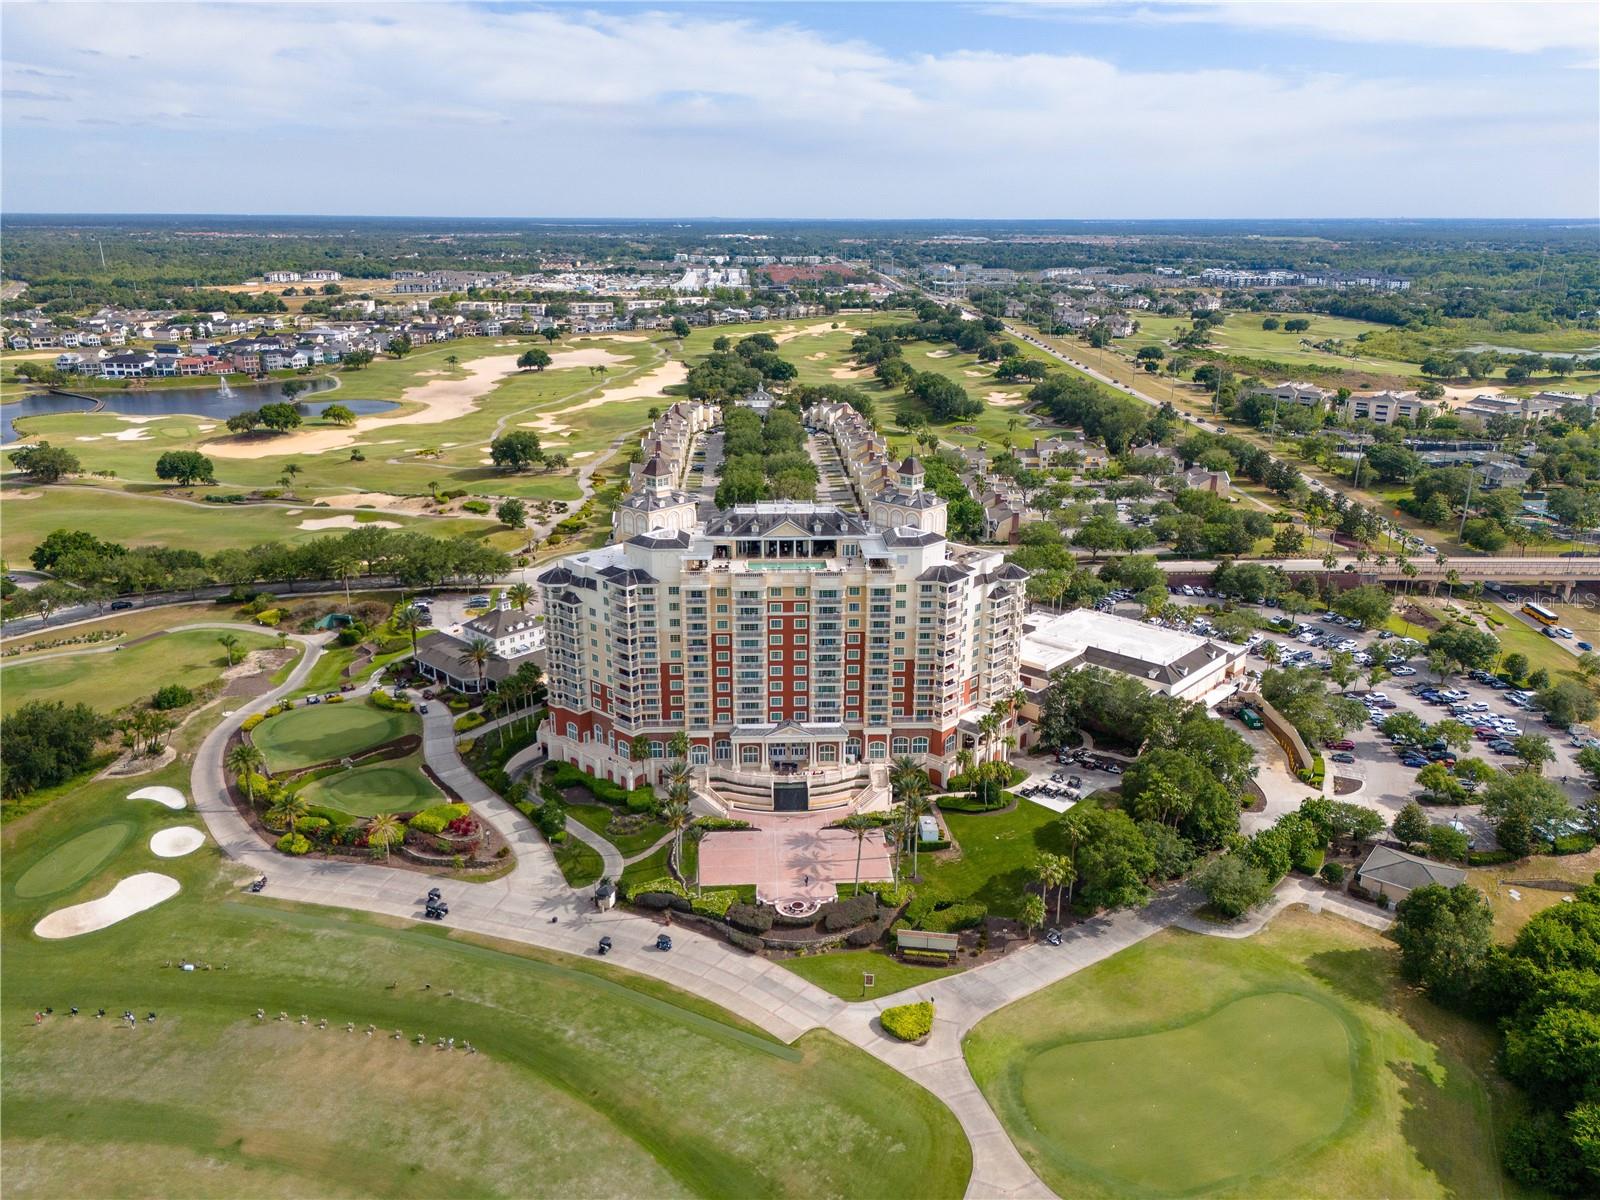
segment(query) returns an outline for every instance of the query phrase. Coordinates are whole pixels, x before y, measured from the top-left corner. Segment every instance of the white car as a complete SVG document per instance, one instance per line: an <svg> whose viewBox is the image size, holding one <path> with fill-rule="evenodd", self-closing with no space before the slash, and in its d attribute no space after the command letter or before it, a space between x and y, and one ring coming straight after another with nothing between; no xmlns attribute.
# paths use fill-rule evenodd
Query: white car
<svg viewBox="0 0 1600 1200"><path fill-rule="evenodd" d="M1413 676L1417 673L1415 669L1404 665L1400 665L1390 668L1391 674L1397 677L1406 677Z"/></svg>

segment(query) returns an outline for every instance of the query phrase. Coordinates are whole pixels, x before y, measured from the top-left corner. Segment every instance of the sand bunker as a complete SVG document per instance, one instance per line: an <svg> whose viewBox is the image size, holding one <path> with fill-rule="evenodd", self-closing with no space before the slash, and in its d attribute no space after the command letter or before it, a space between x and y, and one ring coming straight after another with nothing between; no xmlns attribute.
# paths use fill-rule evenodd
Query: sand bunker
<svg viewBox="0 0 1600 1200"><path fill-rule="evenodd" d="M167 786L152 786L137 790L127 796L127 800L145 800L154 801L174 810L186 809L187 802L183 793L178 789Z"/></svg>
<svg viewBox="0 0 1600 1200"><path fill-rule="evenodd" d="M839 333L851 335L860 334L860 330L842 326L836 329L829 323L820 323L797 329L789 329L772 335L776 343L782 344L790 340L803 336L819 336L830 333Z"/></svg>
<svg viewBox="0 0 1600 1200"><path fill-rule="evenodd" d="M951 357L952 353L951 351L941 349L926 352L926 356L930 358L946 358Z"/></svg>
<svg viewBox="0 0 1600 1200"><path fill-rule="evenodd" d="M322 518L309 518L300 522L297 528L314 531L332 529L353 529L363 527L369 527L383 529L393 529L402 527L399 523L381 520L362 522L353 514L342 514L338 516Z"/></svg>
<svg viewBox="0 0 1600 1200"><path fill-rule="evenodd" d="M1016 406L1022 403L1022 393L1003 391L989 391L986 395L988 402L998 406Z"/></svg>
<svg viewBox="0 0 1600 1200"><path fill-rule="evenodd" d="M132 424L142 424L164 419L164 415L118 415L116 419Z"/></svg>
<svg viewBox="0 0 1600 1200"><path fill-rule="evenodd" d="M80 442L94 442L100 440L100 435L79 435L74 439Z"/></svg>
<svg viewBox="0 0 1600 1200"><path fill-rule="evenodd" d="M361 418L349 429L308 429L281 436L204 444L201 451L221 458L254 459L295 454L315 454L352 447L358 434L403 425L434 425L457 419L474 412L479 401L506 377L517 374L516 355L496 355L476 359L463 364L464 378L434 380L405 389L397 399L402 406L421 405L417 410L396 416L373 416ZM554 353L549 370L615 365L628 362L626 358L596 347ZM116 437L130 441L124 433Z"/></svg>
<svg viewBox="0 0 1600 1200"><path fill-rule="evenodd" d="M827 352L819 351L805 356L808 361L826 361L830 356Z"/></svg>
<svg viewBox="0 0 1600 1200"><path fill-rule="evenodd" d="M871 374L872 368L867 367L857 368L850 368L841 367L830 370L830 376L835 380L846 380L864 378Z"/></svg>
<svg viewBox="0 0 1600 1200"><path fill-rule="evenodd" d="M111 439L123 442L129 442L151 440L150 431L140 427L133 429L119 431L105 435Z"/></svg>
<svg viewBox="0 0 1600 1200"><path fill-rule="evenodd" d="M572 428L556 419L609 403L662 397L667 386L684 382L688 373L686 364L679 360L674 359L663 363L647 374L630 383L606 389L577 405L536 416L532 421L522 423L523 427L552 434Z"/></svg>
<svg viewBox="0 0 1600 1200"><path fill-rule="evenodd" d="M353 508L363 508L417 512L425 511L431 503L431 499L424 497L407 497L375 492L358 492L318 498L314 503L314 507Z"/></svg>
<svg viewBox="0 0 1600 1200"><path fill-rule="evenodd" d="M204 835L199 829L189 826L180 826L159 831L152 836L149 849L158 857L167 858L181 857L191 853L204 843Z"/></svg>
<svg viewBox="0 0 1600 1200"><path fill-rule="evenodd" d="M963 374L969 377L980 378L989 377L989 372L981 370L964 369Z"/></svg>
<svg viewBox="0 0 1600 1200"><path fill-rule="evenodd" d="M106 897L51 912L38 922L33 931L42 938L57 939L75 936L105 928L148 909L176 895L181 889L177 879L158 873L144 872L120 881Z"/></svg>

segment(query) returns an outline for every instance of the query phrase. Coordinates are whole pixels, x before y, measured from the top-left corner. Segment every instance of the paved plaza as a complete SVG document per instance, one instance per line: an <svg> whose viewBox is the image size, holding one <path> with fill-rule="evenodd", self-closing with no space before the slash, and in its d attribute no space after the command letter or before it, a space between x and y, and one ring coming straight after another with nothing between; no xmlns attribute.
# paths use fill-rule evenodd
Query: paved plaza
<svg viewBox="0 0 1600 1200"><path fill-rule="evenodd" d="M835 898L838 884L851 884L856 878L858 840L850 830L826 828L838 814L750 814L748 819L759 828L747 831L726 831L707 834L700 847L700 883L707 887L756 883L758 898L767 901L810 899L822 902ZM886 881L892 878L889 850L881 830L869 830L860 846L860 880Z"/></svg>

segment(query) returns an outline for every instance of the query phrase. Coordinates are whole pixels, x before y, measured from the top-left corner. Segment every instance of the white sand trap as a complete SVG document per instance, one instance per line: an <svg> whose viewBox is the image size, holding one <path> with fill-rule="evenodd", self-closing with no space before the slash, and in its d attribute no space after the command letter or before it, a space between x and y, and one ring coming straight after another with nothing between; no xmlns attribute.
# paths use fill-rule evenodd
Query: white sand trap
<svg viewBox="0 0 1600 1200"><path fill-rule="evenodd" d="M145 800L154 801L174 810L181 810L187 807L186 796L179 789L168 786L149 786L131 793L127 796L127 800Z"/></svg>
<svg viewBox="0 0 1600 1200"><path fill-rule="evenodd" d="M858 379L866 377L872 372L872 368L865 367L859 368L850 368L840 367L831 369L830 375L833 379L840 380Z"/></svg>
<svg viewBox="0 0 1600 1200"><path fill-rule="evenodd" d="M627 358L597 347L575 350L559 351L552 354L552 362L546 370L554 370L596 366L610 367L629 362ZM641 337L636 339L628 339L618 338L614 340L648 340Z"/></svg>
<svg viewBox="0 0 1600 1200"><path fill-rule="evenodd" d="M673 358L631 383L604 390L582 403L535 417L534 421L523 423L524 427L554 434L570 427L554 419L602 406L609 403L662 397L666 386L682 383L686 379L688 371L685 363Z"/></svg>
<svg viewBox="0 0 1600 1200"><path fill-rule="evenodd" d="M213 430L218 427L214 424L200 424L196 427L198 432L208 432Z"/></svg>
<svg viewBox="0 0 1600 1200"><path fill-rule="evenodd" d="M204 843L204 834L197 828L190 826L180 826L159 831L152 836L149 849L158 857L167 858L181 857L191 853Z"/></svg>
<svg viewBox="0 0 1600 1200"><path fill-rule="evenodd" d="M367 508L383 510L423 511L430 502L432 498L399 496L387 493L367 492L357 492L323 497L315 501L315 507L352 508Z"/></svg>
<svg viewBox="0 0 1600 1200"><path fill-rule="evenodd" d="M418 377L436 377L444 375L444 371L436 369L417 371Z"/></svg>
<svg viewBox="0 0 1600 1200"><path fill-rule="evenodd" d="M352 514L343 514L338 516L323 518L309 518L300 522L298 528L307 530L348 529L367 527L385 529L401 528L399 523L380 520L361 522Z"/></svg>
<svg viewBox="0 0 1600 1200"><path fill-rule="evenodd" d="M594 456L595 451L579 451L569 456L572 460L576 460Z"/></svg>
<svg viewBox="0 0 1600 1200"><path fill-rule="evenodd" d="M476 410L478 402L506 377L517 373L516 355L485 356L462 364L463 378L437 379L405 389L397 399L402 406L420 405L418 409L395 416L362 417L349 429L303 429L285 436L205 443L201 451L218 457L236 459L253 459L299 454L317 454L351 447L360 433L406 425L435 425L465 417ZM592 365L625 361L602 350L571 352L580 356L596 355ZM591 365L590 361L562 362L563 354L553 355L555 366Z"/></svg>
<svg viewBox="0 0 1600 1200"><path fill-rule="evenodd" d="M155 906L178 893L181 886L176 879L160 873L144 872L120 881L105 897L55 911L42 918L33 929L37 936L48 939L68 938L102 929Z"/></svg>
<svg viewBox="0 0 1600 1200"><path fill-rule="evenodd" d="M861 330L845 327L834 329L831 323L824 322L797 329L789 329L772 335L778 344L782 344L792 339L804 336L820 336L831 333L839 333L853 335L859 334Z"/></svg>
<svg viewBox="0 0 1600 1200"><path fill-rule="evenodd" d="M946 358L951 357L952 352L947 350L940 349L926 352L926 356L930 358Z"/></svg>
<svg viewBox="0 0 1600 1200"><path fill-rule="evenodd" d="M101 440L100 435L79 435L74 439L80 442L95 442Z"/></svg>
<svg viewBox="0 0 1600 1200"><path fill-rule="evenodd" d="M127 423L139 425L164 419L164 415L142 415L138 416L122 415L118 415L117 419Z"/></svg>
<svg viewBox="0 0 1600 1200"><path fill-rule="evenodd" d="M805 356L808 361L825 361L831 357L827 352L819 351Z"/></svg>
<svg viewBox="0 0 1600 1200"><path fill-rule="evenodd" d="M989 402L998 406L1015 406L1022 403L1022 397L1020 393L1004 391L990 391L986 395Z"/></svg>
<svg viewBox="0 0 1600 1200"><path fill-rule="evenodd" d="M298 508L287 509L285 515L299 515L305 510Z"/></svg>
<svg viewBox="0 0 1600 1200"><path fill-rule="evenodd" d="M494 465L494 461L492 457L483 457L478 460L481 465L491 466Z"/></svg>
<svg viewBox="0 0 1600 1200"><path fill-rule="evenodd" d="M150 432L142 427L120 431L106 435L111 439L123 442L130 442L151 440Z"/></svg>
<svg viewBox="0 0 1600 1200"><path fill-rule="evenodd" d="M979 378L988 377L989 372L980 370L964 369L963 374L969 377Z"/></svg>

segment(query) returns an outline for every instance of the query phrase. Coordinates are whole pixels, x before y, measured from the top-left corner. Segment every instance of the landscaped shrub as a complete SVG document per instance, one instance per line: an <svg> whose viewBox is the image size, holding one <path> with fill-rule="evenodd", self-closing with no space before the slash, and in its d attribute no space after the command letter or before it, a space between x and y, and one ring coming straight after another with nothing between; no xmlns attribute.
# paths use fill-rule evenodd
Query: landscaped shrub
<svg viewBox="0 0 1600 1200"><path fill-rule="evenodd" d="M465 511L480 515L488 514L492 507L487 500L473 499L464 501L460 507Z"/></svg>
<svg viewBox="0 0 1600 1200"><path fill-rule="evenodd" d="M679 898L670 893L658 891L634 892L631 898L630 903L642 908L653 910L663 910L672 906L674 900Z"/></svg>
<svg viewBox="0 0 1600 1200"><path fill-rule="evenodd" d="M556 762L546 766L546 778L553 787L562 790L573 786L585 788L596 800L614 807L625 807L632 812L653 812L657 807L656 795L649 786L631 790L611 781L600 779L568 763Z"/></svg>
<svg viewBox="0 0 1600 1200"><path fill-rule="evenodd" d="M283 615L280 609L266 609L255 615L257 623L264 626L273 627L279 625Z"/></svg>
<svg viewBox="0 0 1600 1200"><path fill-rule="evenodd" d="M730 906L726 913L726 920L737 929L756 934L764 933L772 928L774 915L771 909L763 906L738 903Z"/></svg>
<svg viewBox="0 0 1600 1200"><path fill-rule="evenodd" d="M906 910L896 927L936 932L954 932L974 927L982 923L988 915L986 905L979 903L954 904L925 897L913 901Z"/></svg>
<svg viewBox="0 0 1600 1200"><path fill-rule="evenodd" d="M327 818L315 816L308 816L299 820L296 827L297 832L302 833L315 840L320 840L321 835L325 835L330 829L332 824Z"/></svg>
<svg viewBox="0 0 1600 1200"><path fill-rule="evenodd" d="M325 696L324 703L334 704L345 702L345 696L339 693L336 693Z"/></svg>
<svg viewBox="0 0 1600 1200"><path fill-rule="evenodd" d="M701 817L694 821L694 827L710 832L721 831L740 831L754 828L750 822L733 818Z"/></svg>
<svg viewBox="0 0 1600 1200"><path fill-rule="evenodd" d="M923 1002L885 1008L880 1015L880 1022L885 1032L902 1041L917 1041L931 1034L934 1016L933 1002Z"/></svg>
<svg viewBox="0 0 1600 1200"><path fill-rule="evenodd" d="M882 936L885 926L881 921L875 920L850 931L845 940L847 946L854 948L864 948L875 944Z"/></svg>
<svg viewBox="0 0 1600 1200"><path fill-rule="evenodd" d="M168 684L159 689L152 698L151 706L158 710L165 711L183 707L193 702L194 694L189 688L178 684Z"/></svg>
<svg viewBox="0 0 1600 1200"><path fill-rule="evenodd" d="M1555 855L1566 855L1586 853L1594 848L1596 844L1596 839L1587 834L1575 833L1555 838L1553 843L1551 853Z"/></svg>
<svg viewBox="0 0 1600 1200"><path fill-rule="evenodd" d="M841 932L855 927L874 918L878 908L876 896L864 893L844 900L831 901L820 907L819 914L824 929L829 932Z"/></svg>
<svg viewBox="0 0 1600 1200"><path fill-rule="evenodd" d="M458 694L452 694L447 696L445 702L450 711L457 713L463 712L469 708L471 704L470 700L466 697Z"/></svg>
<svg viewBox="0 0 1600 1200"><path fill-rule="evenodd" d="M736 929L729 929L728 934L729 943L748 952L755 954L761 953L765 947L761 938L753 934L746 933Z"/></svg>
<svg viewBox="0 0 1600 1200"><path fill-rule="evenodd" d="M311 843L306 837L298 833L286 833L276 842L276 847L279 851L292 855L303 855L311 849Z"/></svg>
<svg viewBox="0 0 1600 1200"><path fill-rule="evenodd" d="M465 713L454 721L454 730L459 733L466 732L485 724L487 719L480 709Z"/></svg>
<svg viewBox="0 0 1600 1200"><path fill-rule="evenodd" d="M253 714L242 720L240 728L244 731L251 731L260 725L266 718L266 713Z"/></svg>
<svg viewBox="0 0 1600 1200"><path fill-rule="evenodd" d="M724 919L729 909L738 899L738 891L730 889L706 892L691 899L691 908L694 913Z"/></svg>
<svg viewBox="0 0 1600 1200"><path fill-rule="evenodd" d="M627 886L624 898L630 902L637 902L639 897L649 894L665 894L687 899L688 893L681 883L669 876L665 876L638 882Z"/></svg>
<svg viewBox="0 0 1600 1200"><path fill-rule="evenodd" d="M407 823L410 828L422 833L434 835L441 834L451 822L470 813L469 807L464 804L440 804L424 810L414 815Z"/></svg>
<svg viewBox="0 0 1600 1200"><path fill-rule="evenodd" d="M1326 883L1337 886L1343 882L1346 874L1345 867L1337 862L1325 862L1321 868L1319 874Z"/></svg>
<svg viewBox="0 0 1600 1200"><path fill-rule="evenodd" d="M915 890L910 883L903 881L896 883L885 881L863 883L859 886L862 893L876 894L881 905L887 908L898 908L910 902L915 896Z"/></svg>
<svg viewBox="0 0 1600 1200"><path fill-rule="evenodd" d="M396 698L379 690L374 690L368 697L369 703L376 707L387 711L406 712L412 711L413 706L410 701Z"/></svg>

